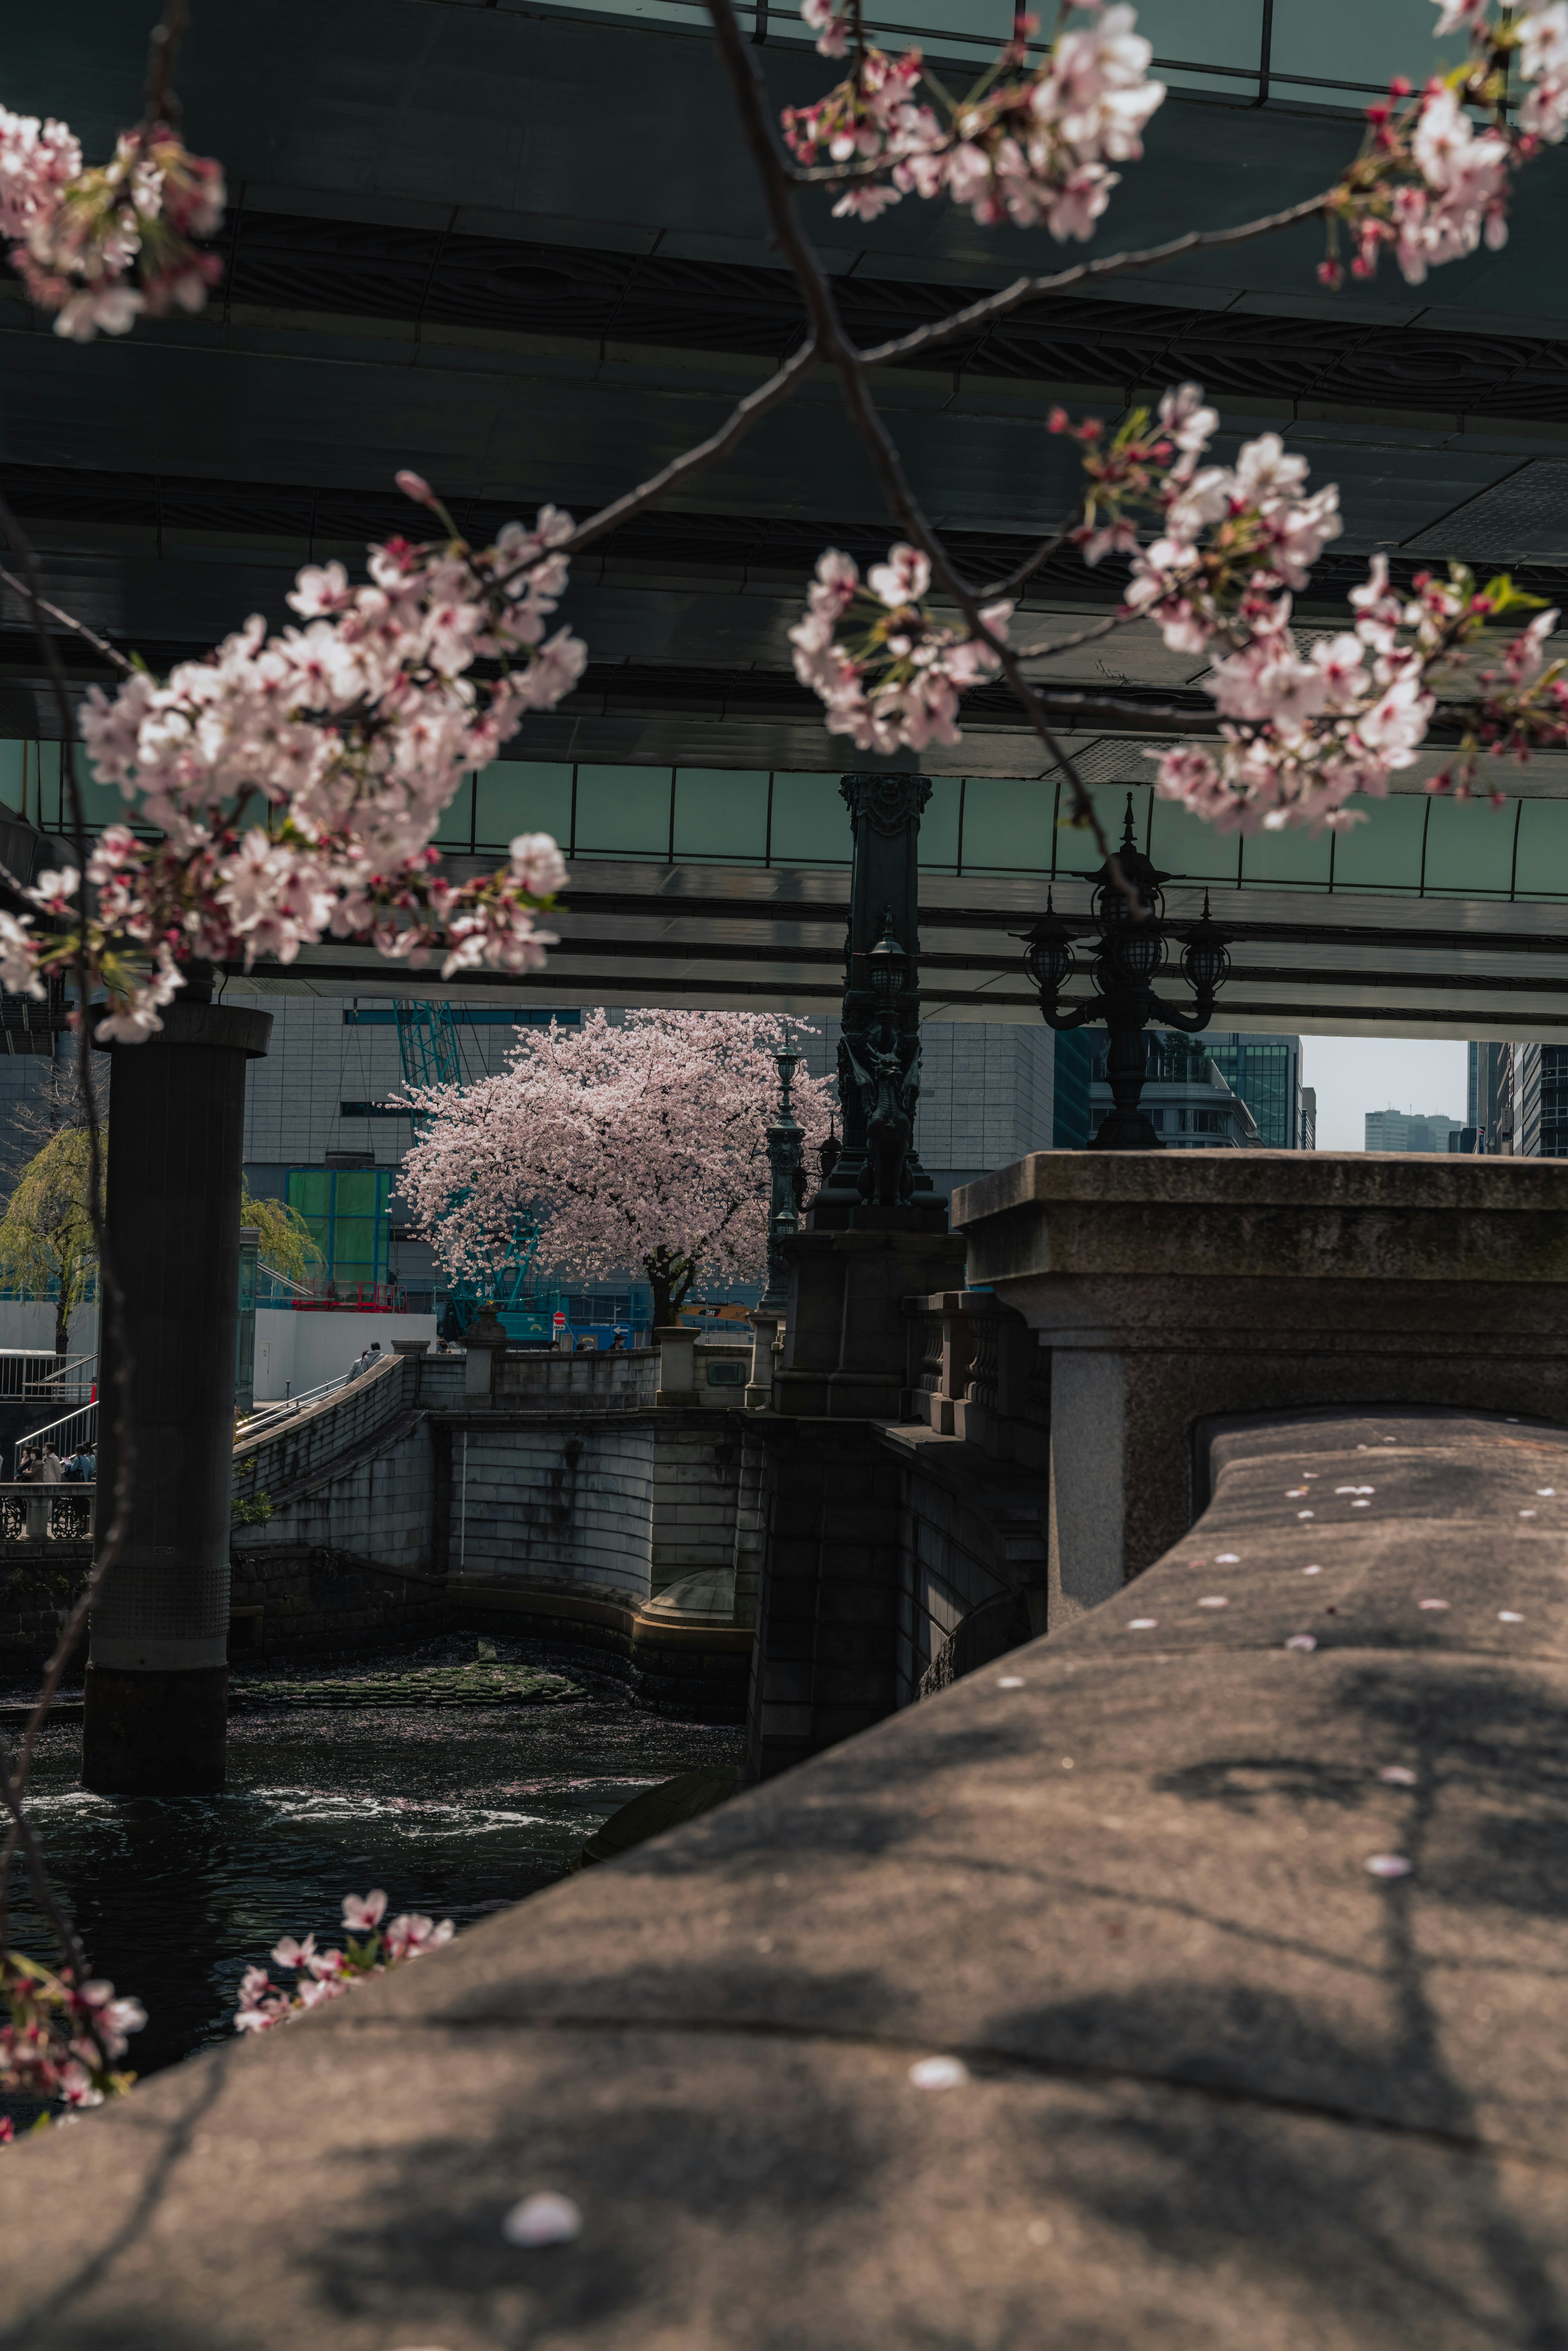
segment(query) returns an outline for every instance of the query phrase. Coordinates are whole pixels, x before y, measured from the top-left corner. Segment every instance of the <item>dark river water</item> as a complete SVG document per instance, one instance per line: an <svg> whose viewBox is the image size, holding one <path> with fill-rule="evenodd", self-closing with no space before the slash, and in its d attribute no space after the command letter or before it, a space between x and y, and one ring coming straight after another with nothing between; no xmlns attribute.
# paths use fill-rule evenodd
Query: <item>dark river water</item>
<svg viewBox="0 0 1568 2351"><path fill-rule="evenodd" d="M696 1767L738 1761L741 1731L654 1718L601 1682L579 1699L545 1706L237 1712L231 1718L227 1787L220 1797L163 1800L103 1798L78 1786L80 1727L54 1726L39 1743L32 1804L55 1883L81 1931L93 1970L141 2000L150 2015L125 2061L142 2075L230 2036L239 1976L287 1933L341 1942L341 1896L384 1886L391 1908L452 1917L459 1928L559 1879L587 1836L622 1803L650 1785ZM11 1889L12 1940L18 1949L55 1961L18 1864ZM433 1646L416 1654L425 1663L472 1658L474 1643ZM362 1670L385 1672L390 1660L378 1656ZM524 1654L503 1641L503 1660Z"/></svg>

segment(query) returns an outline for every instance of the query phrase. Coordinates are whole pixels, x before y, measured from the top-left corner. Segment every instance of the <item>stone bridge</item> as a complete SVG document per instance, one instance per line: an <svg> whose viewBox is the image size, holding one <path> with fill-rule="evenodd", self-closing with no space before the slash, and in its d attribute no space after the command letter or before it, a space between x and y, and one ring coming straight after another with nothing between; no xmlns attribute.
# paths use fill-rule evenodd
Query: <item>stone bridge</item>
<svg viewBox="0 0 1568 2351"><path fill-rule="evenodd" d="M279 2340L363 2351L548 2344L563 2351L866 2350L1030 2351L1047 2344L1119 2351L1552 2351L1568 2342L1568 2056L1560 2017L1568 1876L1568 1430L1528 1416L1423 1407L1265 1414L1213 1428L1201 1463L1213 1496L1196 1525L1126 1593L707 1817L473 1929L454 1948L269 2039L192 2061L88 2123L0 2161L0 2342L67 2351L256 2351ZM540 2190L571 2197L583 2215L578 2241L530 2253L502 2237L507 2209Z"/></svg>

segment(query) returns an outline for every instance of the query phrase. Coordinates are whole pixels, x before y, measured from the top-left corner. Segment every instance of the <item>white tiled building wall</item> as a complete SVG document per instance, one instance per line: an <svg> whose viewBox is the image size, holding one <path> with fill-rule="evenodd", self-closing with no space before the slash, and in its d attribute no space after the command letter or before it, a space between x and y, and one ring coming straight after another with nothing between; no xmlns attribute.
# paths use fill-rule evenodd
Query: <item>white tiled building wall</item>
<svg viewBox="0 0 1568 2351"><path fill-rule="evenodd" d="M396 1165L409 1147L410 1129L402 1119L345 1120L340 1113L342 1101L383 1101L402 1087L402 1074L395 1027L345 1024L341 1000L267 996L275 1022L270 1052L248 1070L244 1157L247 1165L320 1166L328 1152L372 1152L378 1165ZM1054 1037L1041 1025L927 1022L923 1029L922 1091L917 1118L916 1144L927 1170L974 1174L1000 1166L1052 1143ZM519 1032L506 1024L474 1028L459 1023L459 1041L467 1074L476 1077L500 1069ZM835 1071L840 1022L818 1016L800 1037L806 1070L829 1076Z"/></svg>
<svg viewBox="0 0 1568 2351"><path fill-rule="evenodd" d="M341 1102L380 1102L398 1092L404 1081L395 1026L345 1024L342 1000L270 996L256 1001L275 1017L269 1053L249 1066L243 1159L248 1165L320 1166L329 1152L371 1153L379 1165L400 1164L411 1143L407 1119L343 1119ZM459 1049L470 1078L497 1071L521 1032L506 1024L475 1028L459 1023ZM387 1002L366 998L363 1008L387 1009Z"/></svg>

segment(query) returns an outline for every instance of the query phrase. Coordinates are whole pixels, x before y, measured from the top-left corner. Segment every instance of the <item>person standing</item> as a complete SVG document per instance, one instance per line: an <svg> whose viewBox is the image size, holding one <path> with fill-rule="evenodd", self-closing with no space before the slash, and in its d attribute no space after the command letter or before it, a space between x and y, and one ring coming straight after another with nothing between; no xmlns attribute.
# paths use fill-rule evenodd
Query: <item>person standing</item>
<svg viewBox="0 0 1568 2351"><path fill-rule="evenodd" d="M52 1440L47 1440L45 1446L39 1467L39 1476L42 1482L47 1485L58 1484L62 1478L62 1465Z"/></svg>

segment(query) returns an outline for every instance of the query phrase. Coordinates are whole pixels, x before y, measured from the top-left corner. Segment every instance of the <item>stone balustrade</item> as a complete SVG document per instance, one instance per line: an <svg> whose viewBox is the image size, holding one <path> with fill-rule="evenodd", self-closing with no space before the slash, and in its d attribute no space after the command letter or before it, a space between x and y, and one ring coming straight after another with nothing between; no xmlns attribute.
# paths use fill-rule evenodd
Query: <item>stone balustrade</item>
<svg viewBox="0 0 1568 2351"><path fill-rule="evenodd" d="M967 1289L904 1301L909 1336L909 1395L913 1417L940 1435L955 1435L997 1459L1014 1461L1044 1471L1049 1447L1050 1361L1021 1315L989 1290Z"/></svg>

